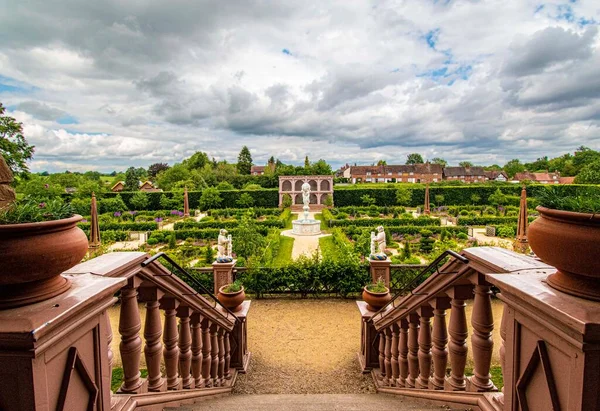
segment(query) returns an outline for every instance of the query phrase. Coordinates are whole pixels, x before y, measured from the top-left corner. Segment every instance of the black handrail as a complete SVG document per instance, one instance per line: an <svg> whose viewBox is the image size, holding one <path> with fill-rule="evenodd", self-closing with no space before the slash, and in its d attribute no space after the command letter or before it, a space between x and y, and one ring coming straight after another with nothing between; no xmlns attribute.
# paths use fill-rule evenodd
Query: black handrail
<svg viewBox="0 0 600 411"><path fill-rule="evenodd" d="M413 294L413 288L416 282L417 282L426 274L433 268L435 268L438 274L455 274L458 272L440 273L439 269L439 265L447 256L451 256L459 261L464 264L469 264L469 259L451 250L446 250L428 266L408 284L395 294L393 298L383 307L374 314L368 321L372 321L376 316L384 313L389 305L394 303L397 298L403 295L410 289L410 295L423 295L421 294Z"/></svg>
<svg viewBox="0 0 600 411"><path fill-rule="evenodd" d="M180 266L171 258L163 252L159 252L141 263L142 267L145 267L156 260L160 258L164 258L168 262L180 271L190 281L205 294L209 295L215 302L217 304L221 306L227 313L226 318L229 318L230 313L237 323L238 319L233 312L226 307L205 287L198 280L192 276L184 269ZM198 293L196 288L196 293Z"/></svg>

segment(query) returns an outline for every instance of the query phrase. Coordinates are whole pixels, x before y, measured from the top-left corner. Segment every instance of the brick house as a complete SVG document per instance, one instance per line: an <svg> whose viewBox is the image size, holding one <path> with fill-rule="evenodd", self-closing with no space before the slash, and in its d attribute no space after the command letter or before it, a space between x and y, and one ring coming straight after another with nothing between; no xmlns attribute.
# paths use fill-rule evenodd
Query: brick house
<svg viewBox="0 0 600 411"><path fill-rule="evenodd" d="M543 172L539 173L525 172L522 173L516 173L513 179L513 182L521 182L526 180L538 183L545 184L561 184L560 172Z"/></svg>
<svg viewBox="0 0 600 411"><path fill-rule="evenodd" d="M444 167L444 179L450 181L457 180L466 183L482 182L486 182L488 178L487 177L483 167L462 167L459 166L455 167Z"/></svg>
<svg viewBox="0 0 600 411"><path fill-rule="evenodd" d="M505 182L509 181L508 175L503 171L501 169L500 171L494 170L490 170L488 171L484 171L486 177L488 181L494 181Z"/></svg>
<svg viewBox="0 0 600 411"><path fill-rule="evenodd" d="M380 183L400 182L419 183L437 182L443 180L443 167L437 164L425 163L424 164L404 165L359 166L354 166L350 167L350 177L353 183L371 183L375 182Z"/></svg>

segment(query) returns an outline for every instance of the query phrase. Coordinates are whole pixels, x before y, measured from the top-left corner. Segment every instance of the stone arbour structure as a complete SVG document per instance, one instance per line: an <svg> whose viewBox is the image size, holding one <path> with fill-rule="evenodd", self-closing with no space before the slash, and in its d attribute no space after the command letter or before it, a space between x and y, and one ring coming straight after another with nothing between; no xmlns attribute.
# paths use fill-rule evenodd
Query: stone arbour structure
<svg viewBox="0 0 600 411"><path fill-rule="evenodd" d="M70 290L49 300L27 306L0 311L0 410L103 410L107 411L160 410L167 406L176 406L207 396L231 393L238 372L245 372L249 356L246 343L246 317L251 301L245 301L240 312L232 314L202 296L155 260L145 263L150 256L140 252L118 252L104 255L75 266L64 273L73 284ZM114 294L120 291L121 304L118 329L123 371L122 383L117 392L111 393L111 378L114 354L111 349L111 341L118 336L113 336L107 311L116 301ZM142 378L140 359L144 355L148 376ZM140 310L145 310L145 322L141 320Z"/></svg>
<svg viewBox="0 0 600 411"><path fill-rule="evenodd" d="M303 204L301 187L306 182L311 186L310 204L320 205L324 205L326 199L329 195L333 200L333 177L321 175L322 176L279 176L279 206L282 207L283 197L286 194L290 195L292 199L292 204L297 205Z"/></svg>
<svg viewBox="0 0 600 411"><path fill-rule="evenodd" d="M546 277L556 269L532 258L496 247L478 247L462 250L463 261L453 258L409 294L396 300L376 313L368 311L364 302L357 301L362 318L362 334L359 358L363 372L371 372L379 392L419 398L487 411L515 410L600 410L600 304L555 291L546 284ZM504 386L500 393L493 383L490 374L493 344L500 344L500 357ZM501 324L494 322L491 303L493 285L501 291L498 297L505 303ZM465 301L473 298L471 345L466 344L469 335ZM468 350L473 352L473 376L465 376ZM500 341L493 341L493 329L500 326ZM449 310L449 321L445 320Z"/></svg>
<svg viewBox="0 0 600 411"><path fill-rule="evenodd" d="M10 184L13 180L13 176L11 171L4 159L2 155L0 155L0 209L6 206L14 201L16 197L15 193L13 189Z"/></svg>

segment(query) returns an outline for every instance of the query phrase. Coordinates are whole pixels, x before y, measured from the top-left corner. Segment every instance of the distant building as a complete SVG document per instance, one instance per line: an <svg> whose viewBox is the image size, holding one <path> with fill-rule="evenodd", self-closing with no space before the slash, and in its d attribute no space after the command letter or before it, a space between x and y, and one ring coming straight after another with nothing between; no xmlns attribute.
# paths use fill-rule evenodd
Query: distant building
<svg viewBox="0 0 600 411"><path fill-rule="evenodd" d="M162 191L162 190L155 187L152 182L148 181L143 182L139 181L138 186L139 186L139 190L145 192L158 192ZM124 190L125 186L125 182L123 181L118 181L111 189L112 192L121 192Z"/></svg>
<svg viewBox="0 0 600 411"><path fill-rule="evenodd" d="M124 190L125 185L124 181L120 181L111 187L111 191L114 192L120 192Z"/></svg>
<svg viewBox="0 0 600 411"><path fill-rule="evenodd" d="M483 167L444 167L444 179L450 181L460 181L465 183L486 182L488 178Z"/></svg>
<svg viewBox="0 0 600 411"><path fill-rule="evenodd" d="M350 179L351 178L351 174L350 173L351 167L349 164L345 164L345 165L335 172L335 177L342 178L346 178Z"/></svg>
<svg viewBox="0 0 600 411"><path fill-rule="evenodd" d="M540 173L524 172L522 173L516 173L513 179L513 182L517 182L528 181L534 182L542 184L561 184L560 172L542 172Z"/></svg>
<svg viewBox="0 0 600 411"><path fill-rule="evenodd" d="M562 184L574 184L575 177L560 177L559 179L559 183Z"/></svg>
<svg viewBox="0 0 600 411"><path fill-rule="evenodd" d="M264 172L266 167L264 166L256 166L252 165L251 168L250 174L253 175L264 175Z"/></svg>
<svg viewBox="0 0 600 411"><path fill-rule="evenodd" d="M424 164L402 165L359 166L350 166L349 177L353 183L390 183L397 182L420 183L425 183L442 181L443 177L443 167L437 164L425 163Z"/></svg>
<svg viewBox="0 0 600 411"><path fill-rule="evenodd" d="M505 182L509 181L508 175L503 171L489 170L491 171L484 171L487 180L490 181L494 181Z"/></svg>

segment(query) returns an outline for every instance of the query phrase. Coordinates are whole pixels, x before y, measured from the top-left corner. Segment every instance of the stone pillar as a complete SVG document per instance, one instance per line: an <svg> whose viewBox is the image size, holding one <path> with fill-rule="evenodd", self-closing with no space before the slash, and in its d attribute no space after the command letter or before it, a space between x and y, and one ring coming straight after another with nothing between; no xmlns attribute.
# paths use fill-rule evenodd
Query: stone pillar
<svg viewBox="0 0 600 411"><path fill-rule="evenodd" d="M10 185L13 180L13 175L10 169L6 163L2 155L0 155L0 209L4 208L4 207L13 202L16 198L14 190Z"/></svg>
<svg viewBox="0 0 600 411"><path fill-rule="evenodd" d="M376 347L374 347L374 342L377 336L377 332L373 324L370 320L374 313L373 311L368 310L367 305L364 301L355 301L361 314L361 347L358 355L361 371L364 373L370 373L373 368L379 367L378 357L379 353Z"/></svg>
<svg viewBox="0 0 600 411"><path fill-rule="evenodd" d="M391 263L391 259L381 260L373 260L369 259L370 270L372 282L375 283L377 282L379 278L382 278L384 282L386 287L390 288L390 284L391 268L390 270Z"/></svg>
<svg viewBox="0 0 600 411"><path fill-rule="evenodd" d="M124 278L107 278L87 273L71 276L72 288L67 292L40 303L7 310L0 310L0 410L79 410L92 409L100 411L110 411L111 405L109 354L107 348L110 331L106 310L117 300L113 297L128 281ZM90 381L95 387L85 384Z"/></svg>
<svg viewBox="0 0 600 411"><path fill-rule="evenodd" d="M227 284L233 283L234 279L233 272L236 262L235 258L232 262L227 263L223 263L213 262L212 266L213 268L214 292L215 297L218 294L219 288Z"/></svg>
<svg viewBox="0 0 600 411"><path fill-rule="evenodd" d="M163 335L164 349L164 358L167 381L167 390L181 390L181 380L178 373L179 353L179 348L178 344L179 338L176 315L179 302L172 298L163 298L161 301L161 308L165 309L164 331Z"/></svg>
<svg viewBox="0 0 600 411"><path fill-rule="evenodd" d="M229 334L230 356L230 368L235 369L240 373L246 373L250 359L250 352L248 351L247 338L247 317L251 304L251 300L246 300L242 303L242 307L235 314L238 320L233 329Z"/></svg>
<svg viewBox="0 0 600 411"><path fill-rule="evenodd" d="M145 343L144 351L148 373L148 391L155 392L166 391L166 381L162 378L161 365L163 346L161 341L162 331L159 306L159 300L165 294L156 287L140 288L140 296L143 296L146 301L146 316L144 330L144 335Z"/></svg>

